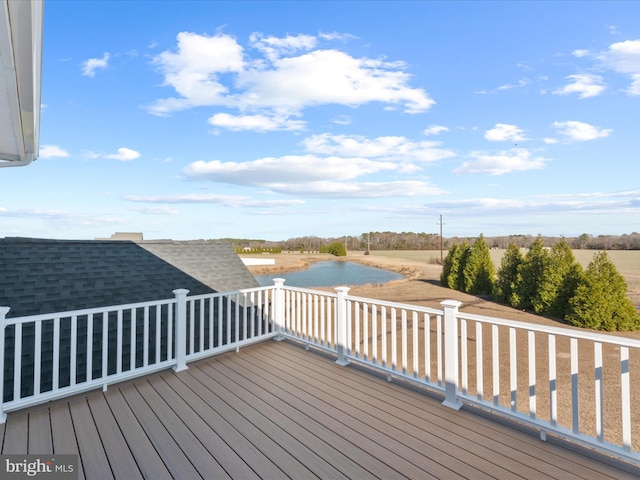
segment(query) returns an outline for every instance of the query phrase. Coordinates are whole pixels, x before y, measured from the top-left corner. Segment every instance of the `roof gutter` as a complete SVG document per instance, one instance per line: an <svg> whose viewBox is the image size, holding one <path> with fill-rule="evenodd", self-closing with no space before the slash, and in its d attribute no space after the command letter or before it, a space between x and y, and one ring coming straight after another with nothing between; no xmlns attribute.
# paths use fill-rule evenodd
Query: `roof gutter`
<svg viewBox="0 0 640 480"><path fill-rule="evenodd" d="M41 98L43 21L44 0L0 0L0 52L4 61L4 71L0 73L6 77L10 97L9 114L14 128L17 150L8 155L0 155L0 167L21 166L28 165L39 156L39 141Z"/></svg>

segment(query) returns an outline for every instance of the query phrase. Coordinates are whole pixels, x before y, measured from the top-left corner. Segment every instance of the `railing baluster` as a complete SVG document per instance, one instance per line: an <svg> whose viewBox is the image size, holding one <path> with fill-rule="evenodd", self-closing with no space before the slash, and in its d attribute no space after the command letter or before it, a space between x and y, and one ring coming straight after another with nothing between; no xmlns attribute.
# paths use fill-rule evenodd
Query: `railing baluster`
<svg viewBox="0 0 640 480"><path fill-rule="evenodd" d="M460 352L462 365L461 366L461 389L464 396L468 393L468 372L467 329L467 323L465 319L460 319Z"/></svg>
<svg viewBox="0 0 640 480"><path fill-rule="evenodd" d="M155 363L159 363L161 360L161 321L162 309L159 304L156 308L156 328L155 330L156 334L155 345L156 343L155 354Z"/></svg>
<svg viewBox="0 0 640 480"><path fill-rule="evenodd" d="M210 350L214 348L214 329L215 331L214 315L215 297L210 297L208 303L208 347ZM252 314L253 312L253 301L252 303ZM251 318L254 318L253 313Z"/></svg>
<svg viewBox="0 0 640 480"><path fill-rule="evenodd" d="M205 300L201 298L198 302L199 308L199 352L204 351L205 345Z"/></svg>
<svg viewBox="0 0 640 480"><path fill-rule="evenodd" d="M381 309L381 338L382 342L381 347L382 353L381 351L382 357L382 367L386 369L387 361L387 344L386 321L387 317L386 312L386 308L384 305Z"/></svg>
<svg viewBox="0 0 640 480"><path fill-rule="evenodd" d="M356 358L360 358L360 305L357 301L353 303L354 312L355 334L355 347L354 349Z"/></svg>
<svg viewBox="0 0 640 480"><path fill-rule="evenodd" d="M174 308L174 303L167 306L168 311L167 332L167 360L173 359L173 343L177 340L178 336L174 334L174 314L173 316Z"/></svg>
<svg viewBox="0 0 640 480"><path fill-rule="evenodd" d="M430 384L431 374L431 321L431 316L425 312L424 317L424 349L425 381Z"/></svg>
<svg viewBox="0 0 640 480"><path fill-rule="evenodd" d="M402 309L401 316L401 331L402 353L401 351L402 359L402 370L403 374L407 374L407 362L408 358L407 345L407 313L405 309Z"/></svg>
<svg viewBox="0 0 640 480"><path fill-rule="evenodd" d="M622 430L622 437L623 449L628 452L631 451L632 442L631 425L631 413L630 390L630 377L629 354L629 348L621 346L620 351L621 391L621 408Z"/></svg>
<svg viewBox="0 0 640 480"><path fill-rule="evenodd" d="M70 357L70 386L74 386L76 383L77 352L77 316L73 315L71 318L71 334ZM35 344L37 350L37 342Z"/></svg>
<svg viewBox="0 0 640 480"><path fill-rule="evenodd" d="M368 312L369 307L367 303L363 303L363 350L364 360L367 361L369 360L369 338L368 334L369 328L369 310Z"/></svg>
<svg viewBox="0 0 640 480"><path fill-rule="evenodd" d="M131 324L130 329L130 370L134 370L136 367L136 360L137 338L137 316L136 318L137 308L130 308L130 320Z"/></svg>
<svg viewBox="0 0 640 480"><path fill-rule="evenodd" d="M321 297L317 295L314 295L314 303L313 301L314 306L313 327L313 341L318 344L319 338L319 330L318 332L319 324L319 304Z"/></svg>
<svg viewBox="0 0 640 480"><path fill-rule="evenodd" d="M510 360L510 397L511 409L513 412L517 412L517 361L516 338L516 332L515 328L509 328L509 338Z"/></svg>
<svg viewBox="0 0 640 480"><path fill-rule="evenodd" d="M549 372L550 418L551 425L555 427L557 424L557 389L556 366L556 340L554 335L550 334L548 338L548 356Z"/></svg>
<svg viewBox="0 0 640 480"><path fill-rule="evenodd" d="M86 381L88 382L93 379L93 360L94 344L93 340L94 314L92 313L87 316L87 347L86 345L87 362Z"/></svg>
<svg viewBox="0 0 640 480"><path fill-rule="evenodd" d="M145 306L144 310L143 323L143 361L142 365L144 367L148 366L149 354L149 307Z"/></svg>
<svg viewBox="0 0 640 480"><path fill-rule="evenodd" d="M376 304L371 306L372 310L372 360L374 365L378 363L378 354L377 331L377 308Z"/></svg>
<svg viewBox="0 0 640 480"><path fill-rule="evenodd" d="M594 388L595 398L595 416L596 438L599 442L604 442L604 413L603 390L603 369L602 344L599 342L594 342L594 370L595 384Z"/></svg>
<svg viewBox="0 0 640 480"><path fill-rule="evenodd" d="M413 377L417 379L419 375L419 336L418 315L418 311L412 311L412 334L413 332L412 341L412 355Z"/></svg>
<svg viewBox="0 0 640 480"><path fill-rule="evenodd" d="M437 337L436 340L437 368L437 376L438 386L443 387L443 363L442 324L442 316L438 315L436 318L436 333Z"/></svg>
<svg viewBox="0 0 640 480"><path fill-rule="evenodd" d="M116 355L116 370L115 374L117 375L121 374L122 370L122 362L123 324L123 313L122 309L118 309L117 312L116 337L117 352Z"/></svg>
<svg viewBox="0 0 640 480"><path fill-rule="evenodd" d="M102 316L102 375L101 377L103 380L107 378L108 372L108 351L109 347L108 336L108 321L109 313L105 311ZM54 332L55 330L55 321L54 319ZM54 360L55 358L55 350L54 352ZM54 340L55 343L55 337Z"/></svg>
<svg viewBox="0 0 640 480"><path fill-rule="evenodd" d="M493 388L493 402L495 406L500 406L500 378L499 345L499 332L497 324L492 324L492 366Z"/></svg>
<svg viewBox="0 0 640 480"><path fill-rule="evenodd" d="M223 296L218 296L218 307L217 320L218 326L217 347L220 347L223 343L223 325L224 321L223 312Z"/></svg>
<svg viewBox="0 0 640 480"><path fill-rule="evenodd" d="M483 374L483 324L480 322L476 322L476 398L482 402L483 398L484 385Z"/></svg>
<svg viewBox="0 0 640 480"><path fill-rule="evenodd" d="M21 399L22 370L22 324L20 323L15 325L14 346L14 392L13 397L14 401Z"/></svg>
<svg viewBox="0 0 640 480"><path fill-rule="evenodd" d="M580 431L579 426L579 393L578 370L578 342L576 338L570 338L570 358L571 380L572 415L572 431L577 434Z"/></svg>
<svg viewBox="0 0 640 480"><path fill-rule="evenodd" d="M320 299L320 343L323 347L325 344L326 338L325 313L325 301L322 300L324 299Z"/></svg>
<svg viewBox="0 0 640 480"><path fill-rule="evenodd" d="M60 370L60 329L61 317L54 318L53 343L53 369L52 389L56 390L60 388L60 382L59 378Z"/></svg>
<svg viewBox="0 0 640 480"><path fill-rule="evenodd" d="M41 388L41 368L42 364L41 360L42 348L42 321L36 321L34 327L35 327L34 344L35 351L34 352L34 395L39 395Z"/></svg>
<svg viewBox="0 0 640 480"><path fill-rule="evenodd" d="M391 320L390 324L391 334L391 358L392 370L396 371L397 367L397 313L395 308L391 308Z"/></svg>
<svg viewBox="0 0 640 480"><path fill-rule="evenodd" d="M535 419L537 415L536 408L537 410L536 383L536 364L535 341L535 331L528 331L528 351L529 393L529 414L532 419Z"/></svg>

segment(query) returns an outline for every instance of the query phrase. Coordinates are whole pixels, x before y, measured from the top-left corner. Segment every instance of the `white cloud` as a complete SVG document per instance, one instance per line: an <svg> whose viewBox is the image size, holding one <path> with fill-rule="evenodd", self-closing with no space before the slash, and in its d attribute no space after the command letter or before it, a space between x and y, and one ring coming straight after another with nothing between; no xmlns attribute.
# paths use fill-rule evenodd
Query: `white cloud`
<svg viewBox="0 0 640 480"><path fill-rule="evenodd" d="M120 147L122 148L118 148L117 153L113 154L101 155L102 158L112 159L120 161L131 161L137 159L142 155L140 153L134 150L124 147Z"/></svg>
<svg viewBox="0 0 640 480"><path fill-rule="evenodd" d="M107 51L102 58L91 58L83 62L82 75L85 76L94 77L96 69L106 69L108 66L108 62L110 58L110 55Z"/></svg>
<svg viewBox="0 0 640 480"><path fill-rule="evenodd" d="M531 80L526 78L520 80L515 84L506 84L499 86L497 90L501 91L508 90L516 88L521 88L530 84Z"/></svg>
<svg viewBox="0 0 640 480"><path fill-rule="evenodd" d="M405 62L391 62L379 59L357 58L338 50L314 49L318 38L307 35L268 38L256 32L251 37L251 44L263 54L262 58L252 59L247 56L242 46L232 36L221 34L211 37L185 32L178 34L176 52L166 51L153 58L164 78L164 84L175 89L177 96L158 100L149 107L149 112L156 115L167 115L175 111L200 106L221 106L238 109L241 117L261 115L265 117L286 119L291 116L299 116L305 108L316 105L335 104L353 107L378 101L386 106L398 106L408 113L423 113L435 103L423 89L409 87L410 75L404 71ZM260 129L264 124L258 121L257 125Z"/></svg>
<svg viewBox="0 0 640 480"><path fill-rule="evenodd" d="M486 131L484 137L489 141L523 141L528 139L523 134L523 130L518 127L514 125L498 123L494 128Z"/></svg>
<svg viewBox="0 0 640 480"><path fill-rule="evenodd" d="M582 141L587 141L606 137L613 131L610 129L605 129L579 121L565 121L563 122L555 122L551 125L555 128L558 129L559 133L567 137L571 140Z"/></svg>
<svg viewBox="0 0 640 480"><path fill-rule="evenodd" d="M188 178L244 185L249 185L269 187L274 184L287 183L297 183L301 184L309 182L328 180L336 181L353 179L359 176L381 172L399 170L398 163L375 161L363 158L320 157L312 155L298 156L269 157L247 162L196 161L190 164L183 170Z"/></svg>
<svg viewBox="0 0 640 480"><path fill-rule="evenodd" d="M260 33L253 33L250 37L250 45L263 53L267 59L273 61L284 55L291 55L301 50L307 51L312 49L316 46L317 38L309 35L300 35L294 36L288 35L283 38L271 36L267 38Z"/></svg>
<svg viewBox="0 0 640 480"><path fill-rule="evenodd" d="M41 145L39 151L39 158L65 158L71 155L64 149L58 146L54 145Z"/></svg>
<svg viewBox="0 0 640 480"><path fill-rule="evenodd" d="M572 55L578 58L581 58L590 55L590 54L589 50L581 49L577 49L572 52Z"/></svg>
<svg viewBox="0 0 640 480"><path fill-rule="evenodd" d="M461 173L482 174L499 175L519 171L524 171L544 168L548 160L542 157L538 157L532 158L532 154L529 150L520 148L515 148L493 155L481 152L472 152L471 155L475 160L466 162L461 166L455 169L453 173Z"/></svg>
<svg viewBox="0 0 640 480"><path fill-rule="evenodd" d="M338 116L331 121L334 123L340 125L349 125L353 122L352 121L351 117L348 115L340 115Z"/></svg>
<svg viewBox="0 0 640 480"><path fill-rule="evenodd" d="M429 196L447 193L427 182L410 180L408 181L373 182L359 182L361 183L321 181L308 183L303 185L293 184L275 184L270 187L275 191L293 195L316 196L327 198L375 198Z"/></svg>
<svg viewBox="0 0 640 480"><path fill-rule="evenodd" d="M381 158L389 160L431 162L453 157L454 153L447 149L440 148L441 142L428 141L414 142L402 136L385 136L372 139L362 136L333 135L325 133L311 136L304 140L303 144L307 151L318 154L352 157Z"/></svg>
<svg viewBox="0 0 640 480"><path fill-rule="evenodd" d="M448 130L450 129L444 126L436 125L431 125L426 129L424 130L423 134L427 136L434 135L438 135L441 133L446 132L450 131Z"/></svg>
<svg viewBox="0 0 640 480"><path fill-rule="evenodd" d="M543 137L543 142L547 144L554 144L558 143L558 140L554 138L548 137L544 138Z"/></svg>
<svg viewBox="0 0 640 480"><path fill-rule="evenodd" d="M281 130L303 130L305 127L305 121L293 120L287 117L275 115L272 116L260 114L254 115L238 115L236 116L225 113L218 113L209 118L208 122L214 126L228 129L234 131L253 130L251 131L263 132Z"/></svg>
<svg viewBox="0 0 640 480"><path fill-rule="evenodd" d="M632 83L627 92L630 95L640 95L640 39L636 40L628 40L611 44L608 50L602 53L598 58L608 67L618 73L627 74L631 77Z"/></svg>
<svg viewBox="0 0 640 480"><path fill-rule="evenodd" d="M572 82L554 91L553 94L560 95L566 95L574 93L577 93L580 99L592 97L600 95L606 88L602 83L603 80L601 76L592 74L577 74L575 75L570 75L564 78L571 80Z"/></svg>
<svg viewBox="0 0 640 480"><path fill-rule="evenodd" d="M297 199L283 200L256 200L249 196L237 195L207 194L183 194L179 195L154 195L148 196L128 195L124 197L127 201L142 203L165 204L218 204L231 207L283 207L300 205L306 203L302 200Z"/></svg>
<svg viewBox="0 0 640 480"><path fill-rule="evenodd" d="M178 214L178 210L169 207L163 206L153 206L149 207L139 208L133 209L141 214L150 215L174 215Z"/></svg>

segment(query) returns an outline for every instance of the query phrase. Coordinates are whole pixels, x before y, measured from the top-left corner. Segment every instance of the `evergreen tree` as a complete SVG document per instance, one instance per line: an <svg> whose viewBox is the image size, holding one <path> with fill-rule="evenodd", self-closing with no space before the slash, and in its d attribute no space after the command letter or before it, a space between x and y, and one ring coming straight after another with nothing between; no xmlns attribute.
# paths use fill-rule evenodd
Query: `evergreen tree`
<svg viewBox="0 0 640 480"><path fill-rule="evenodd" d="M614 265L609 259L605 251L595 255L577 286L575 294L570 300L569 304L571 309L566 318L571 324L587 328L610 331L628 331L640 328L640 317L626 294L627 285L623 277L619 274Z"/></svg>
<svg viewBox="0 0 640 480"><path fill-rule="evenodd" d="M484 239L483 235L480 235L473 245L469 249L462 271L462 277L464 280L463 291L476 295L484 295L491 294L495 275L495 270L490 255L489 249Z"/></svg>
<svg viewBox="0 0 640 480"><path fill-rule="evenodd" d="M448 253L443 262L443 269L441 275L441 282L444 287L453 289L457 289L461 272L461 262L464 252L467 248L466 243L461 244L453 244L449 249Z"/></svg>
<svg viewBox="0 0 640 480"><path fill-rule="evenodd" d="M551 261L549 253L545 248L541 238L539 236L530 247L518 269L518 273L515 290L515 297L518 302L515 307L540 313L547 307L548 299L548 287L545 283L545 277L549 274Z"/></svg>
<svg viewBox="0 0 640 480"><path fill-rule="evenodd" d="M553 246L550 252L550 268L543 280L541 287L541 296L544 300L544 306L542 313L558 318L564 319L569 310L569 306L568 301L573 295L582 271L582 269L576 261L570 246L564 238L561 241Z"/></svg>
<svg viewBox="0 0 640 480"><path fill-rule="evenodd" d="M494 285L493 294L496 301L509 305L516 305L520 303L519 299L515 297L515 290L518 279L518 270L520 265L523 261L523 257L521 253L520 248L517 244L511 243L508 247L501 261L501 265L498 274L498 278Z"/></svg>

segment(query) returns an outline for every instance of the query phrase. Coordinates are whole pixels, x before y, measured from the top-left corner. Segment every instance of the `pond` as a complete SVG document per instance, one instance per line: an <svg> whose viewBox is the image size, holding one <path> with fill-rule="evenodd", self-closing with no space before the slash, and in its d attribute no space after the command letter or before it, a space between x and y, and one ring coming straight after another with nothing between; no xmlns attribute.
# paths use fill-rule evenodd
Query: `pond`
<svg viewBox="0 0 640 480"><path fill-rule="evenodd" d="M401 274L374 267L365 266L354 262L332 261L322 261L310 264L307 270L267 275L261 275L255 277L261 286L273 285L273 278L284 278L286 286L305 287L326 287L346 285L356 285L385 283L394 280L398 280L404 278Z"/></svg>

